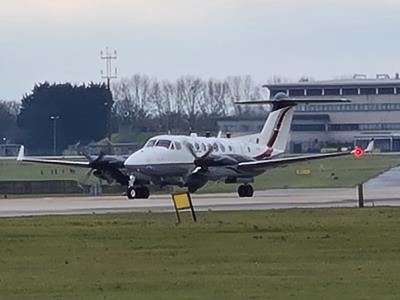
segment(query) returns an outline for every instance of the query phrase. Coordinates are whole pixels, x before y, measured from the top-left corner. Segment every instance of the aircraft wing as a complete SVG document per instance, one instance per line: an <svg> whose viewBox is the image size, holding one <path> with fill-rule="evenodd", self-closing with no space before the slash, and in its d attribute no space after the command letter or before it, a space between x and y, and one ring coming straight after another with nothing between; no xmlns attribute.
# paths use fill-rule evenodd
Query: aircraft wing
<svg viewBox="0 0 400 300"><path fill-rule="evenodd" d="M17 161L28 162L43 164L60 165L74 167L79 167L90 168L89 162L79 161L56 160L48 159L44 159L29 157L25 157L24 152L24 146L21 146L18 154Z"/></svg>
<svg viewBox="0 0 400 300"><path fill-rule="evenodd" d="M256 170L260 170L260 171L272 168L283 167L293 163L319 159L334 157L343 156L349 155L354 153L354 151L346 151L344 152L339 152L329 153L310 155L305 155L292 157L288 157L272 159L255 161L242 162L238 164L238 168L242 170L249 170L247 171Z"/></svg>

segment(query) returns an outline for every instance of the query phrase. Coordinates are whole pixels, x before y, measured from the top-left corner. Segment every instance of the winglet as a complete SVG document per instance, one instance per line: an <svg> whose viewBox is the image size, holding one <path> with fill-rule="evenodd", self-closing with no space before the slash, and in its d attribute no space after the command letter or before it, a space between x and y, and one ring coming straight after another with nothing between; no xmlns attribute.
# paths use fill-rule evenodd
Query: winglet
<svg viewBox="0 0 400 300"><path fill-rule="evenodd" d="M364 149L365 153L369 153L373 152L374 148L374 138L372 138L369 142L365 150Z"/></svg>
<svg viewBox="0 0 400 300"><path fill-rule="evenodd" d="M18 161L23 161L24 157L24 147L22 144L21 146L18 153L17 160Z"/></svg>

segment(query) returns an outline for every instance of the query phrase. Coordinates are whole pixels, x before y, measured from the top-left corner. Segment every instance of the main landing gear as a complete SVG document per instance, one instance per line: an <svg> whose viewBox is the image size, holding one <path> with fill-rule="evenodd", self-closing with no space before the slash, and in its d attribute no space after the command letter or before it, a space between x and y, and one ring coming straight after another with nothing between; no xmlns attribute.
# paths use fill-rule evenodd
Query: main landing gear
<svg viewBox="0 0 400 300"><path fill-rule="evenodd" d="M249 184L243 184L238 187L238 193L239 197L252 197L254 192L253 187Z"/></svg>
<svg viewBox="0 0 400 300"><path fill-rule="evenodd" d="M127 195L128 199L145 199L149 198L150 194L149 190L147 187L143 186L129 186L127 190Z"/></svg>

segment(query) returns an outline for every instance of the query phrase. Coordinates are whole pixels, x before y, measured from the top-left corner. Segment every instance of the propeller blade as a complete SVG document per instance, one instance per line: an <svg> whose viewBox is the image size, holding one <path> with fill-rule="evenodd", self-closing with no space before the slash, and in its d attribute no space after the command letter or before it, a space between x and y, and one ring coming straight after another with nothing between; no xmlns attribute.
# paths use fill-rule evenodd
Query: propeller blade
<svg viewBox="0 0 400 300"><path fill-rule="evenodd" d="M93 165L94 165L99 162L104 158L105 154L103 151L100 151L100 152L97 158L90 163Z"/></svg>
<svg viewBox="0 0 400 300"><path fill-rule="evenodd" d="M193 145L189 143L185 143L185 145L186 147L194 158L197 159L199 158L195 152L194 149Z"/></svg>
<svg viewBox="0 0 400 300"><path fill-rule="evenodd" d="M208 149L205 154L204 154L199 158L202 159L207 158L213 151L214 150L213 146L209 146Z"/></svg>
<svg viewBox="0 0 400 300"><path fill-rule="evenodd" d="M81 156L82 154L90 163L94 160L93 159L86 150L85 148L81 147L80 146L78 152Z"/></svg>

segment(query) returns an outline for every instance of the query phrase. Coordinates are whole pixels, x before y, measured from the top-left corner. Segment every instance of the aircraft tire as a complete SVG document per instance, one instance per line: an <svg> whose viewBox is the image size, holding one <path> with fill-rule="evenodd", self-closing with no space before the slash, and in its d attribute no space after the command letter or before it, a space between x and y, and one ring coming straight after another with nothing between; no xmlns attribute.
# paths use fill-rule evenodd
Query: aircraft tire
<svg viewBox="0 0 400 300"><path fill-rule="evenodd" d="M129 199L145 199L149 198L150 194L149 190L147 187L143 186L138 186L134 187L129 187L128 189L128 193L127 193ZM130 194L132 198L129 197L130 196ZM133 195L135 196L132 197L132 194Z"/></svg>
<svg viewBox="0 0 400 300"><path fill-rule="evenodd" d="M253 187L250 185L240 185L238 188L238 193L239 197L252 197L254 193Z"/></svg>
<svg viewBox="0 0 400 300"><path fill-rule="evenodd" d="M135 199L137 196L137 192L135 188L131 186L129 187L128 187L127 191L127 195L128 199Z"/></svg>
<svg viewBox="0 0 400 300"><path fill-rule="evenodd" d="M142 187L141 190L141 196L143 197L140 197L146 199L149 198L150 194L149 189L146 187Z"/></svg>
<svg viewBox="0 0 400 300"><path fill-rule="evenodd" d="M253 187L250 185L245 185L246 189L246 196L249 197L253 197L254 191Z"/></svg>

